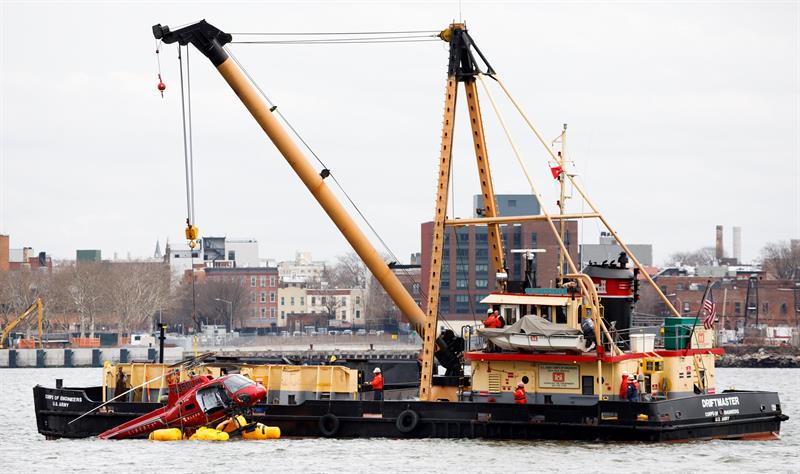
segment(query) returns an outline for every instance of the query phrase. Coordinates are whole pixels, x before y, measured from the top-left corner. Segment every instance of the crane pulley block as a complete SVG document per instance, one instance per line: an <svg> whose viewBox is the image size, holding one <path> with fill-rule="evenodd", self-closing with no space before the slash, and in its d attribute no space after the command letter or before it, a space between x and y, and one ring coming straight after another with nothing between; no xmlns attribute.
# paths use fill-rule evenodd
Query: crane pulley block
<svg viewBox="0 0 800 474"><path fill-rule="evenodd" d="M189 246L193 249L196 245L196 241L199 235L199 230L196 226L187 223L187 226L185 230L185 237L189 242Z"/></svg>

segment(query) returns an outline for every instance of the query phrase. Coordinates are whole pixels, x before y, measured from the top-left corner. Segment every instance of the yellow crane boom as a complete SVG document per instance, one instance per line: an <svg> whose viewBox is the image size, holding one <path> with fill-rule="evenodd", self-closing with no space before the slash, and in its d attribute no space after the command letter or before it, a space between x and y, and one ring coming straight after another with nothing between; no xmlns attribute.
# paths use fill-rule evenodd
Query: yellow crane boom
<svg viewBox="0 0 800 474"><path fill-rule="evenodd" d="M317 171L274 116L274 108L270 108L260 96L258 91L222 46L232 41L232 36L203 21L173 30L159 24L152 27L155 38L167 44L193 45L209 59L352 247L389 296L423 339L420 399L431 400L432 373L434 356L448 371L448 375L462 373L458 349L453 349L445 338L436 334L436 325L438 301L438 276L441 266L441 248L446 210L447 182L449 175L452 135L455 107L456 82L464 82L472 124L473 138L484 200L484 215L489 218L496 218L495 201L476 90L473 77L477 70L470 49L474 48L462 25L455 25L442 33L442 39L451 43L451 52L444 128L440 161L439 194L436 213L434 243L437 247L431 269L432 273L428 298L428 315L421 309L349 215L325 182L330 173L327 169ZM504 270L502 242L498 224L489 224L494 271Z"/></svg>
<svg viewBox="0 0 800 474"><path fill-rule="evenodd" d="M41 298L37 297L33 303L21 314L16 318L7 324L0 336L0 349L4 349L4 343L16 326L17 326L28 317L36 312L38 316L38 332L40 349L43 347L43 326L44 304Z"/></svg>

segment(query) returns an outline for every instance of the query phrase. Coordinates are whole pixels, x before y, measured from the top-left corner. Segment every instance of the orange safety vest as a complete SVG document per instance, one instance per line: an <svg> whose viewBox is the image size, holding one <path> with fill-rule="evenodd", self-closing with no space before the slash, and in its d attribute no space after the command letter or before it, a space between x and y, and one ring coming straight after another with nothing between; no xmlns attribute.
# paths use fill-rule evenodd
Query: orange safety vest
<svg viewBox="0 0 800 474"><path fill-rule="evenodd" d="M498 328L500 327L500 323L496 316L492 314L483 322L485 328Z"/></svg>
<svg viewBox="0 0 800 474"><path fill-rule="evenodd" d="M527 403L526 394L525 390L522 388L517 388L517 389L514 393L514 397L515 403L521 404L525 404Z"/></svg>
<svg viewBox="0 0 800 474"><path fill-rule="evenodd" d="M371 386L373 390L383 390L384 381L383 377L381 373L377 373L373 379L370 383Z"/></svg>

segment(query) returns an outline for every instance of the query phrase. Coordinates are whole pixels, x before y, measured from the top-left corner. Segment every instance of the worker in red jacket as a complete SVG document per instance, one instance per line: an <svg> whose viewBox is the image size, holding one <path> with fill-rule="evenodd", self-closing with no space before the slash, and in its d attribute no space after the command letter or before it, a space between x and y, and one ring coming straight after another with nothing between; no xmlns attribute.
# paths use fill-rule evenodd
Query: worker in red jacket
<svg viewBox="0 0 800 474"><path fill-rule="evenodd" d="M622 376L618 394L620 400L624 400L627 399L628 376L627 372L623 372L621 378Z"/></svg>
<svg viewBox="0 0 800 474"><path fill-rule="evenodd" d="M628 383L626 393L626 397L629 401L634 402L639 402L639 385L634 375L629 375L627 381Z"/></svg>
<svg viewBox="0 0 800 474"><path fill-rule="evenodd" d="M515 403L520 404L527 404L527 399L523 381L517 384L517 388L514 393L514 397Z"/></svg>
<svg viewBox="0 0 800 474"><path fill-rule="evenodd" d="M384 380L381 371L381 369L376 367L373 372L374 374L373 380L369 383L374 393L373 400L383 400L383 392Z"/></svg>

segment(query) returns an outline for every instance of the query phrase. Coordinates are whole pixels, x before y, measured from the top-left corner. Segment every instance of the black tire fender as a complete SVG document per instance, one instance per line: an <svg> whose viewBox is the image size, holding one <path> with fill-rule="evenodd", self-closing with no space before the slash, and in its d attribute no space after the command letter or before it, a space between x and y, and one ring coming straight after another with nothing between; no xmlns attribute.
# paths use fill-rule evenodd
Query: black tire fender
<svg viewBox="0 0 800 474"><path fill-rule="evenodd" d="M331 437L335 435L338 431L340 426L340 421L338 417L332 413L327 413L321 417L318 422L318 426L321 433L324 437Z"/></svg>
<svg viewBox="0 0 800 474"><path fill-rule="evenodd" d="M397 416L396 422L396 426L399 431L404 434L410 433L416 429L419 423L420 419L419 414L415 411L410 409L406 409Z"/></svg>

